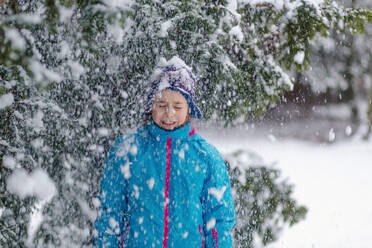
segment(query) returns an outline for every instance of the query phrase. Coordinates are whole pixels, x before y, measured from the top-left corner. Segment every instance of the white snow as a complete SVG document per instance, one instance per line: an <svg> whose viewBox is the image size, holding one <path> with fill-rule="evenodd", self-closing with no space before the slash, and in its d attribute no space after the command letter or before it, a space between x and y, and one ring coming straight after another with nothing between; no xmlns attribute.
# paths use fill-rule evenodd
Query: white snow
<svg viewBox="0 0 372 248"><path fill-rule="evenodd" d="M240 5L247 4L251 4L249 5L253 6L261 8L265 8L271 6L279 10L285 9L287 17L290 18L296 13L296 9L304 4L311 5L319 12L321 8L321 5L326 1L322 0L237 0Z"/></svg>
<svg viewBox="0 0 372 248"><path fill-rule="evenodd" d="M237 12L238 8L238 1L236 0L228 0L226 7L229 11L236 19L239 23L241 19L241 15Z"/></svg>
<svg viewBox="0 0 372 248"><path fill-rule="evenodd" d="M165 58L161 58L158 65L162 67L171 65L175 65L177 68L182 67L184 67L190 70L192 69L181 59L177 56L173 56L170 60L167 61Z"/></svg>
<svg viewBox="0 0 372 248"><path fill-rule="evenodd" d="M175 41L171 41L171 39L169 42L172 49L175 50L177 49L177 43Z"/></svg>
<svg viewBox="0 0 372 248"><path fill-rule="evenodd" d="M275 72L281 75L281 78L279 82L280 85L286 85L291 90L292 90L294 86L291 79L287 73L283 71L283 69L277 65L273 60L274 59L270 58L266 61L274 67ZM266 86L265 89L266 91Z"/></svg>
<svg viewBox="0 0 372 248"><path fill-rule="evenodd" d="M128 130L127 129L126 135L131 136L127 138L126 138L124 142L121 144L116 153L116 156L119 157L123 157L127 156L128 153L131 147L131 143L133 142L134 138L135 137L129 135L134 131Z"/></svg>
<svg viewBox="0 0 372 248"><path fill-rule="evenodd" d="M111 56L107 59L107 63L106 73L108 74L112 74L116 73L119 69L121 64L122 58L118 56Z"/></svg>
<svg viewBox="0 0 372 248"><path fill-rule="evenodd" d="M185 240L187 238L189 233L186 231L186 232L182 234L182 236Z"/></svg>
<svg viewBox="0 0 372 248"><path fill-rule="evenodd" d="M132 145L129 151L131 155L135 156L137 154L138 150L137 146L136 145Z"/></svg>
<svg viewBox="0 0 372 248"><path fill-rule="evenodd" d="M238 40L239 42L243 42L244 38L243 32L242 31L239 25L238 25L234 27L229 31L229 33L230 35L235 36Z"/></svg>
<svg viewBox="0 0 372 248"><path fill-rule="evenodd" d="M124 30L120 25L119 23L115 23L115 24L110 25L107 27L107 31L109 35L117 44L121 44L123 42L124 34Z"/></svg>
<svg viewBox="0 0 372 248"><path fill-rule="evenodd" d="M115 9L115 8L124 10L128 9L128 7L132 4L133 0L102 0L102 3L110 9Z"/></svg>
<svg viewBox="0 0 372 248"><path fill-rule="evenodd" d="M32 139L31 144L35 149L39 149L43 148L43 139L39 138L37 138L33 140Z"/></svg>
<svg viewBox="0 0 372 248"><path fill-rule="evenodd" d="M13 48L23 51L26 49L26 42L25 40L16 29L6 29L5 32L5 40L10 41L10 42L13 47Z"/></svg>
<svg viewBox="0 0 372 248"><path fill-rule="evenodd" d="M14 98L13 94L9 93L7 94L1 95L0 98L0 110L12 105L14 102Z"/></svg>
<svg viewBox="0 0 372 248"><path fill-rule="evenodd" d="M219 202L221 200L223 196L226 189L226 186L224 186L219 189L213 187L208 189L208 194L209 194L213 195Z"/></svg>
<svg viewBox="0 0 372 248"><path fill-rule="evenodd" d="M44 115L42 111L40 110L38 110L34 115L32 119L31 118L31 123L30 123L33 128L34 128L36 132L40 132L40 130L44 128L44 124L42 118L43 120Z"/></svg>
<svg viewBox="0 0 372 248"><path fill-rule="evenodd" d="M207 220L207 225L206 226L207 230L209 230L215 227L216 223L216 219L215 218L211 218L208 222Z"/></svg>
<svg viewBox="0 0 372 248"><path fill-rule="evenodd" d="M188 66L187 66L185 62L177 56L173 56L170 60L166 60L166 58L162 57L157 64L156 68L155 68L150 80L151 81L152 81L160 79L161 74L163 67L170 66L174 66L178 69L182 68L186 68L187 70L192 71L192 69ZM178 70L174 72L170 71L169 71L167 75L171 78L174 79L178 79L183 82L186 83L184 86L188 87L192 86L187 84L191 80L189 75L187 71L185 70ZM166 81L165 79L161 81L159 86L159 90L162 90L169 86L168 79Z"/></svg>
<svg viewBox="0 0 372 248"><path fill-rule="evenodd" d="M124 91L120 91L121 96L125 99L129 98L128 97L128 93Z"/></svg>
<svg viewBox="0 0 372 248"><path fill-rule="evenodd" d="M70 47L67 41L61 41L60 44L60 52L58 54L58 58L62 58L60 59L67 57L71 52L71 51Z"/></svg>
<svg viewBox="0 0 372 248"><path fill-rule="evenodd" d="M129 162L128 162L123 166L121 166L121 171L123 174L125 179L129 179L131 177L130 168L131 163Z"/></svg>
<svg viewBox="0 0 372 248"><path fill-rule="evenodd" d="M4 156L3 159L3 166L9 169L14 169L16 166L16 161L13 157L9 156Z"/></svg>
<svg viewBox="0 0 372 248"><path fill-rule="evenodd" d="M62 5L58 4L57 5L59 13L59 16L60 22L66 22L71 19L74 12L74 8L67 8Z"/></svg>
<svg viewBox="0 0 372 248"><path fill-rule="evenodd" d="M94 209L90 208L88 203L85 201L81 199L77 199L77 201L82 211L85 215L89 217L89 219L93 221L95 220L97 216L97 212L96 209Z"/></svg>
<svg viewBox="0 0 372 248"><path fill-rule="evenodd" d="M56 188L53 181L49 177L47 173L43 169L38 168L33 171L29 174L23 169L17 169L7 178L6 182L7 188L10 192L18 195L22 199L28 196L32 196L33 195L37 197L42 200L47 200L53 197L57 193Z"/></svg>
<svg viewBox="0 0 372 248"><path fill-rule="evenodd" d="M288 183L295 185L293 196L300 204L306 206L309 211L305 219L294 226L285 228L278 241L268 246L270 248L351 248L371 248L372 212L372 182L371 178L372 172L372 141L366 142L362 141L360 137L346 141L340 141L330 144L313 143L291 139L277 138L274 142L267 138L269 131L259 136L258 131L251 132L246 129L203 129L199 128L198 132L222 152L226 154L241 149L246 149L254 152L263 157L266 164L277 163L273 166L281 170L283 178L287 179Z"/></svg>
<svg viewBox="0 0 372 248"><path fill-rule="evenodd" d="M86 72L85 68L77 61L70 61L66 64L68 64L71 70L72 77L77 80L78 79Z"/></svg>
<svg viewBox="0 0 372 248"><path fill-rule="evenodd" d="M107 128L103 127L100 128L99 129L98 127L97 132L100 137L105 137L109 136L110 132L111 131Z"/></svg>
<svg viewBox="0 0 372 248"><path fill-rule="evenodd" d="M41 13L37 13L35 14L20 14L18 15L18 19L22 22L29 24L37 24L41 23L43 19L42 20Z"/></svg>
<svg viewBox="0 0 372 248"><path fill-rule="evenodd" d="M136 199L140 198L139 197L139 189L137 185L133 185L134 193Z"/></svg>
<svg viewBox="0 0 372 248"><path fill-rule="evenodd" d="M99 208L101 204L98 198L93 198L92 200L93 206L96 208L94 209L98 209Z"/></svg>
<svg viewBox="0 0 372 248"><path fill-rule="evenodd" d="M142 224L143 223L144 217L139 217L138 222L140 224Z"/></svg>
<svg viewBox="0 0 372 248"><path fill-rule="evenodd" d="M331 142L335 141L336 135L333 128L331 128L329 132L329 141Z"/></svg>
<svg viewBox="0 0 372 248"><path fill-rule="evenodd" d="M119 234L120 230L119 229L119 224L114 218L110 218L109 220L109 224L112 229L113 230L115 234Z"/></svg>
<svg viewBox="0 0 372 248"><path fill-rule="evenodd" d="M183 149L178 153L180 159L184 159L185 157L185 153Z"/></svg>
<svg viewBox="0 0 372 248"><path fill-rule="evenodd" d="M150 190L152 190L154 186L155 181L154 178L150 178L150 179L146 181L147 184Z"/></svg>
<svg viewBox="0 0 372 248"><path fill-rule="evenodd" d="M2 82L5 83L5 88L10 89L16 85L17 85L17 81L13 80L9 81Z"/></svg>
<svg viewBox="0 0 372 248"><path fill-rule="evenodd" d="M29 69L31 70L36 81L46 83L45 80L50 81L60 82L62 79L62 77L57 73L53 71L48 69L38 61L34 59L32 60L30 60Z"/></svg>
<svg viewBox="0 0 372 248"><path fill-rule="evenodd" d="M171 20L169 20L161 24L161 28L159 32L159 36L162 37L166 37L168 34L168 30L172 25L172 24Z"/></svg>
<svg viewBox="0 0 372 248"><path fill-rule="evenodd" d="M159 84L159 92L160 90L161 91L171 86L167 80L162 80ZM156 96L159 96L160 98L161 94L160 91L159 94Z"/></svg>
<svg viewBox="0 0 372 248"><path fill-rule="evenodd" d="M277 9L282 9L285 3L290 2L287 0L288 1L284 0L239 0L240 3L249 4L253 5L254 7L255 5L268 4L272 5Z"/></svg>
<svg viewBox="0 0 372 248"><path fill-rule="evenodd" d="M294 56L294 60L297 64L302 65L304 61L305 55L304 51L300 51Z"/></svg>
<svg viewBox="0 0 372 248"><path fill-rule="evenodd" d="M47 202L47 200L41 200L41 201L35 204L35 209L30 216L30 222L28 226L28 236L26 241L27 247L32 247L33 245L33 241L35 234L37 231L43 219L42 212L43 207Z"/></svg>
<svg viewBox="0 0 372 248"><path fill-rule="evenodd" d="M350 136L352 133L352 128L349 126L347 126L345 130L345 134L348 136Z"/></svg>
<svg viewBox="0 0 372 248"><path fill-rule="evenodd" d="M327 51L336 49L336 45L337 45L335 41L335 40L331 39L333 38L327 37L318 37L312 42L316 42L319 46L320 45Z"/></svg>

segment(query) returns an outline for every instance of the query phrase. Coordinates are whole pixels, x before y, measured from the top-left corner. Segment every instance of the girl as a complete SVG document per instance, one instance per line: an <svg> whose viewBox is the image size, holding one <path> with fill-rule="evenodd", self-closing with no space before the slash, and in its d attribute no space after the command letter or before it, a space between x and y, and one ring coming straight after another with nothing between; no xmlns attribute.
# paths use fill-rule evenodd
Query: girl
<svg viewBox="0 0 372 248"><path fill-rule="evenodd" d="M99 214L95 223L95 246L113 248L119 247L142 248L152 247L203 248L232 248L232 237L230 230L235 222L234 208L229 179L224 162L217 150L196 133L189 123L190 118L201 118L201 112L194 102L194 92L195 78L190 68L186 66L182 60L174 57L163 68L155 71L151 91L148 96L147 111L151 115L149 122L132 134L118 138L105 161L105 166L101 181L100 206Z"/></svg>

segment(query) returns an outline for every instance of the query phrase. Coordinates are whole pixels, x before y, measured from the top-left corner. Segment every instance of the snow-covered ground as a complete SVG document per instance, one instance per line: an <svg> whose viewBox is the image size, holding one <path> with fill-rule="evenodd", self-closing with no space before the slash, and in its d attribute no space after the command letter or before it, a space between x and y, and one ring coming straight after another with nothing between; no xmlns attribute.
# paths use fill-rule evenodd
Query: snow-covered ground
<svg viewBox="0 0 372 248"><path fill-rule="evenodd" d="M217 128L198 128L198 132L225 154L238 149L245 149L253 151L262 156L267 163L275 163L274 167L281 168L283 178L287 178L288 182L295 185L294 196L300 205L305 205L309 211L305 219L298 224L284 230L278 241L270 245L271 248L371 248L372 242L372 141L366 142L358 138L339 141L331 144L327 143L318 143L290 138L278 138L275 133L266 129L238 128L227 129Z"/></svg>

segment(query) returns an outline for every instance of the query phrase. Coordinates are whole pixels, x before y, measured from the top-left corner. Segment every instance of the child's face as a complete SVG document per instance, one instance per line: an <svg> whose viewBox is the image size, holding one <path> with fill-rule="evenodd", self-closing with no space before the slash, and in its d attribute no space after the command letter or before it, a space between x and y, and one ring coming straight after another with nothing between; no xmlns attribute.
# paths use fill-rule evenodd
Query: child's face
<svg viewBox="0 0 372 248"><path fill-rule="evenodd" d="M176 91L170 90L165 90L158 93L155 98L153 105L152 116L153 121L159 126L164 129L168 130L172 130L185 124L188 120L188 104L184 96Z"/></svg>

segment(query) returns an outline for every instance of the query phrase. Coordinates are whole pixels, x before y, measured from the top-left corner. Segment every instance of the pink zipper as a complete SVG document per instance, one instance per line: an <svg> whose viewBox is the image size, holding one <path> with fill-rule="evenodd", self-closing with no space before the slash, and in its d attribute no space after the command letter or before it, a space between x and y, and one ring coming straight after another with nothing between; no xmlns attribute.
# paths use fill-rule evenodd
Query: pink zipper
<svg viewBox="0 0 372 248"><path fill-rule="evenodd" d="M126 228L126 230L122 238L122 242L121 247L123 248L124 246L124 241L127 234L129 230L129 222L125 222L127 223Z"/></svg>
<svg viewBox="0 0 372 248"><path fill-rule="evenodd" d="M169 228L168 224L169 218L169 184L170 170L171 150L171 143L172 139L168 137L167 141L166 150L166 164L165 183L165 189L164 208L164 233L163 244L163 248L167 247L168 236Z"/></svg>
<svg viewBox="0 0 372 248"><path fill-rule="evenodd" d="M218 247L217 236L217 229L212 229L213 240L214 238L215 242L215 245L213 241L213 248L217 248Z"/></svg>

